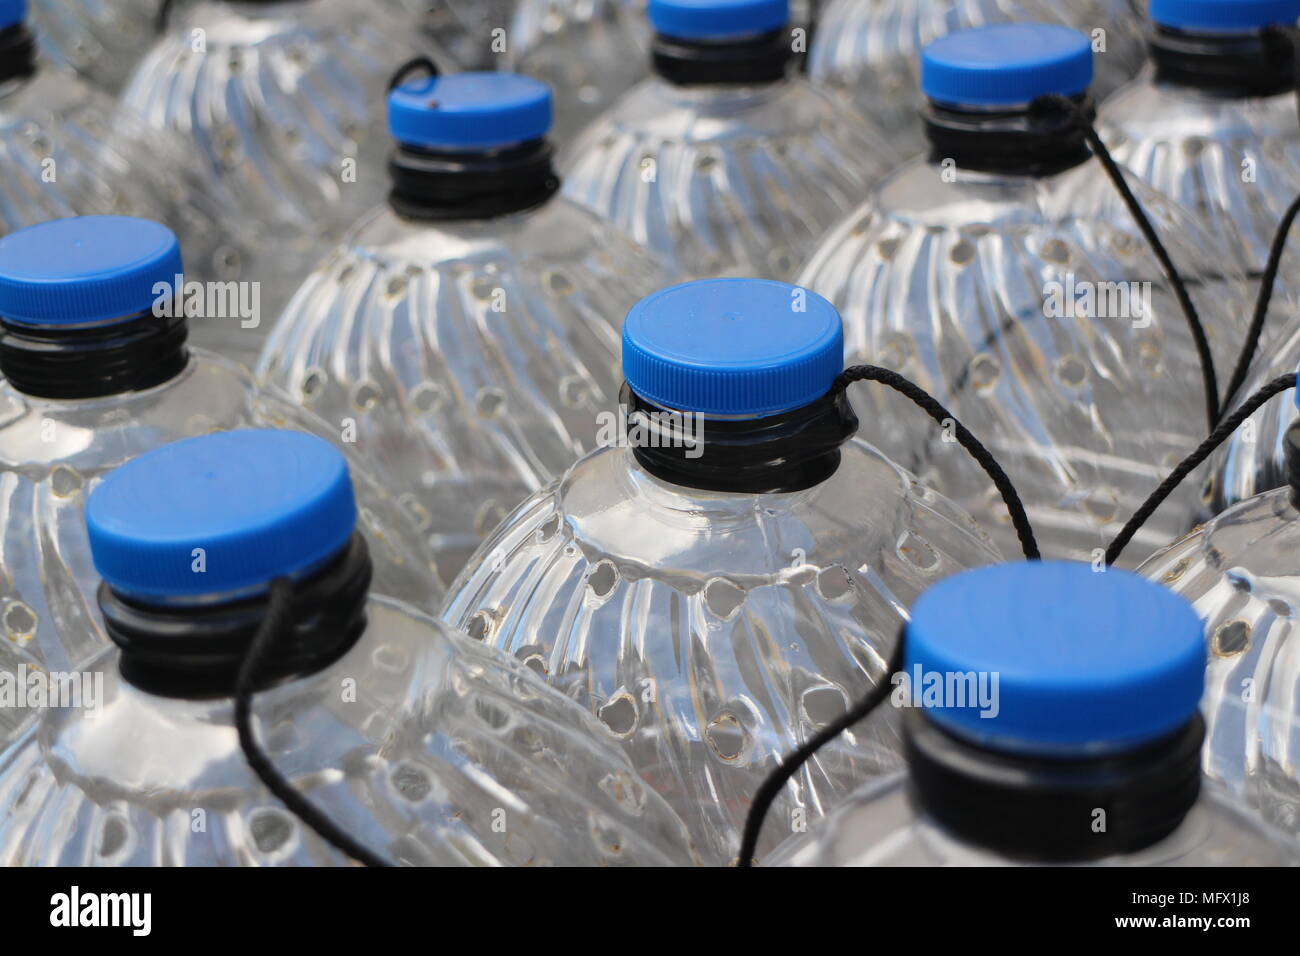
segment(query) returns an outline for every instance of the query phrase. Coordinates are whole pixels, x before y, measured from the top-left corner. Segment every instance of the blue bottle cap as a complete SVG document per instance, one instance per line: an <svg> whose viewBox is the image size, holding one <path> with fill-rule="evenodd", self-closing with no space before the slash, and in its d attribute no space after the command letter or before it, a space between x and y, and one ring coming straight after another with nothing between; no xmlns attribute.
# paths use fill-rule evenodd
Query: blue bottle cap
<svg viewBox="0 0 1300 956"><path fill-rule="evenodd" d="M809 290L777 281L750 279L710 279L673 286L647 297L631 309L623 330L623 369L628 384L639 396L668 409L706 414L762 417L806 405L825 396L843 369L843 320L830 302Z"/></svg>
<svg viewBox="0 0 1300 956"><path fill-rule="evenodd" d="M117 592L143 599L161 600L257 594L266 590L275 577L307 574L345 546L356 528L356 508L346 459L325 440L303 433L274 430L240 430L181 440L145 454L112 471L88 498L86 519L94 565L102 578Z"/></svg>
<svg viewBox="0 0 1300 956"><path fill-rule="evenodd" d="M85 325L127 319L152 310L163 294L158 288L164 284L173 296L177 277L184 271L179 243L171 229L152 221L122 216L90 216L56 220L25 228L0 239L0 316L13 323L38 326Z"/></svg>
<svg viewBox="0 0 1300 956"><path fill-rule="evenodd" d="M390 132L399 143L420 148L454 151L495 149L542 138L550 131L552 123L552 96L546 84L529 77L497 72L473 72L421 78L404 84L391 92L388 98Z"/></svg>
<svg viewBox="0 0 1300 956"><path fill-rule="evenodd" d="M1300 18L1300 0L1151 0L1149 16L1152 21L1162 26L1193 31L1244 31L1257 30L1270 25L1295 25Z"/></svg>
<svg viewBox="0 0 1300 956"><path fill-rule="evenodd" d="M1100 573L1087 564L1071 562L1023 562L986 567L955 575L930 588L916 601L907 630L905 661L913 703L925 704L927 716L952 733L992 749L1049 756L1083 756L1127 750L1173 732L1193 717L1203 693L1206 653L1202 626L1193 608L1185 599L1135 574L1112 568ZM956 696L957 675L972 675L986 687L992 706ZM940 678L953 681L954 692L928 706L923 692Z"/></svg>
<svg viewBox="0 0 1300 956"><path fill-rule="evenodd" d="M721 38L759 35L779 30L790 22L789 0L650 0L648 11L651 24L658 34L688 40L715 40Z"/></svg>
<svg viewBox="0 0 1300 956"><path fill-rule="evenodd" d="M27 18L27 7L26 0L0 0L0 29L5 29L25 22Z"/></svg>
<svg viewBox="0 0 1300 956"><path fill-rule="evenodd" d="M1094 73L1090 38L1075 30L1061 25L1034 23L1007 23L959 31L933 41L922 52L921 90L928 99L937 103L957 106L1004 107L1024 105L1045 94L1077 95L1088 90Z"/></svg>

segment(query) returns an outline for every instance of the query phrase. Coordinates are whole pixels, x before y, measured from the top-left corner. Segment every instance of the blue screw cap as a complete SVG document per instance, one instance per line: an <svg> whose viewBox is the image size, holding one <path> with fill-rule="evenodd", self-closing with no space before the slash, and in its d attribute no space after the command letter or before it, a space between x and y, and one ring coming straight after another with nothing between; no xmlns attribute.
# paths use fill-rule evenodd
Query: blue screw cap
<svg viewBox="0 0 1300 956"><path fill-rule="evenodd" d="M716 415L765 416L806 405L825 396L843 368L844 337L842 319L832 304L812 291L777 281L748 279L710 279L673 286L645 298L628 313L623 332L623 369L629 387L640 396L667 409Z"/></svg>
<svg viewBox="0 0 1300 956"><path fill-rule="evenodd" d="M665 36L689 40L715 40L721 38L759 35L781 29L790 22L789 0L650 0L648 11L650 21L656 32Z"/></svg>
<svg viewBox="0 0 1300 956"><path fill-rule="evenodd" d="M0 316L13 323L38 326L95 324L117 319L125 320L152 310L161 293L156 289L161 283L174 290L176 279L184 270L178 239L169 228L148 220L118 216L91 216L56 220L32 226L0 238Z"/></svg>
<svg viewBox="0 0 1300 956"><path fill-rule="evenodd" d="M1208 31L1243 31L1258 30L1271 25L1295 25L1300 18L1300 0L1151 0L1149 14L1152 21L1160 25L1177 29Z"/></svg>
<svg viewBox="0 0 1300 956"><path fill-rule="evenodd" d="M0 0L0 29L5 29L25 22L27 18L27 5L26 0Z"/></svg>
<svg viewBox="0 0 1300 956"><path fill-rule="evenodd" d="M922 51L921 91L933 102L957 106L1004 107L1023 105L1045 94L1076 95L1087 91L1094 75L1091 42L1083 33L1060 25L1033 23L1007 23L960 31L935 40Z"/></svg>
<svg viewBox="0 0 1300 956"><path fill-rule="evenodd" d="M342 454L325 440L303 433L275 430L241 430L182 440L147 453L112 471L88 498L86 520L95 568L111 588L129 596L157 600L257 594L266 590L275 577L307 574L344 547L356 529L356 508L347 464Z"/></svg>
<svg viewBox="0 0 1300 956"><path fill-rule="evenodd" d="M494 149L538 139L547 135L552 125L552 94L545 84L531 78L507 73L471 72L424 78L406 83L391 92L388 99L390 132L403 145L440 150L479 150Z"/></svg>
<svg viewBox="0 0 1300 956"><path fill-rule="evenodd" d="M986 675L986 687L997 689L992 709L963 703L953 694L925 713L950 732L992 749L1050 756L1083 756L1128 750L1175 731L1195 715L1204 687L1206 653L1201 623L1189 602L1154 583L1124 570L1094 571L1090 565L1071 562L1023 562L987 567L955 575L930 588L916 602L907 630L905 665L914 696L923 699L925 675L955 675ZM922 675L922 688L916 688L917 667Z"/></svg>

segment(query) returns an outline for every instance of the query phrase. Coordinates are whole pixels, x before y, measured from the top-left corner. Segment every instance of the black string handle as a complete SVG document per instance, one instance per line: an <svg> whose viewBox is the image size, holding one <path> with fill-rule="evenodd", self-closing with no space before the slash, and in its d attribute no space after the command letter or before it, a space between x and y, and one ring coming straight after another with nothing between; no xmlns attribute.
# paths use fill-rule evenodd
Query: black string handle
<svg viewBox="0 0 1300 956"><path fill-rule="evenodd" d="M864 365L847 368L835 381L831 393L842 391L855 382L870 381L885 385L905 396L943 427L952 422L956 439L993 481L1007 506L1026 558L1036 561L1041 556L1032 527L1020 496L1005 471L990 452L939 402L918 386L896 372L875 366ZM874 711L888 696L892 685L890 676L902 668L904 639L900 638L882 678L864 698L786 757L765 779L756 792L746 819L737 865L745 869L752 866L763 824L772 805L791 778L823 747Z"/></svg>
<svg viewBox="0 0 1300 956"><path fill-rule="evenodd" d="M285 577L272 581L267 611L238 674L235 693L235 719L240 745L247 763L262 782L290 811L319 836L344 854L368 867L386 867L392 865L361 844L339 827L293 786L272 763L257 741L252 726L251 706L261 669L275 643L287 628L292 607L293 583Z"/></svg>
<svg viewBox="0 0 1300 956"><path fill-rule="evenodd" d="M1200 445L1176 467L1135 513L1108 547L1105 557L1106 565L1113 565L1140 528L1186 477L1202 463L1251 415L1275 396L1297 385L1296 374L1287 374L1272 380L1244 401L1239 409L1224 419Z"/></svg>
<svg viewBox="0 0 1300 956"><path fill-rule="evenodd" d="M418 72L423 71L429 78L435 78L441 75L441 70L434 60L426 55L420 55L411 58L399 66L390 80L387 89L389 93L401 86L407 79Z"/></svg>
<svg viewBox="0 0 1300 956"><path fill-rule="evenodd" d="M908 398L942 426L952 422L956 439L992 480L1007 507L1024 555L1029 560L1038 560L1041 556L1033 530L1021 498L1005 471L990 452L939 402L918 386L896 372L870 365L848 367L837 379L833 387L833 391L842 391L856 381L873 381L887 386Z"/></svg>
<svg viewBox="0 0 1300 956"><path fill-rule="evenodd" d="M1281 262L1293 223L1300 212L1300 195L1293 201L1282 218L1273 239L1266 268L1263 274L1251 325L1224 395L1222 410L1226 413L1240 388L1244 383L1257 350L1270 304Z"/></svg>
<svg viewBox="0 0 1300 956"><path fill-rule="evenodd" d="M1035 99L1032 109L1057 109L1069 114L1086 139L1157 258L1176 295L1192 335L1202 368L1208 428L1213 429L1219 419L1218 385L1212 354L1204 328L1186 285L1159 236L1097 131L1088 112L1082 105L1063 95L1049 94Z"/></svg>
<svg viewBox="0 0 1300 956"><path fill-rule="evenodd" d="M175 5L176 0L161 0L157 12L155 16L154 29L156 33L163 33L168 24Z"/></svg>

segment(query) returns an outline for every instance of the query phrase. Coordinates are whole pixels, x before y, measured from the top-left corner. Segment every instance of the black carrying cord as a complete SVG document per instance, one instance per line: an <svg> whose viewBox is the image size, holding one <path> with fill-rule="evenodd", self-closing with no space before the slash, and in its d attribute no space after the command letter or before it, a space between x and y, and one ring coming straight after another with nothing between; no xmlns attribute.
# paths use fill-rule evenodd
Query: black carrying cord
<svg viewBox="0 0 1300 956"><path fill-rule="evenodd" d="M1005 471L990 452L936 399L898 373L870 365L848 367L836 380L831 393L844 390L855 381L872 381L885 385L905 396L942 426L952 422L956 439L993 481L1006 504L1026 558L1036 561L1041 556L1030 522L1019 495ZM880 680L864 698L786 757L765 779L756 792L746 819L737 864L741 868L752 867L762 827L769 810L788 782L819 750L855 724L869 716L888 696L893 687L888 676L901 670L903 659L903 640L901 636Z"/></svg>
<svg viewBox="0 0 1300 956"><path fill-rule="evenodd" d="M292 813L324 840L349 857L368 867L389 867L390 863L353 839L293 786L272 763L257 741L252 726L252 698L259 685L260 671L276 642L288 627L292 604L293 582L287 578L276 578L271 584L267 612L240 668L235 691L235 721L240 743L246 762L266 787Z"/></svg>
<svg viewBox="0 0 1300 956"><path fill-rule="evenodd" d="M1297 385L1297 375L1292 373L1273 379L1244 401L1238 409L1223 420L1195 450L1177 466L1136 512L1108 547L1105 557L1106 565L1113 564L1140 528L1185 478L1210 456L1246 419L1275 396Z"/></svg>
<svg viewBox="0 0 1300 956"><path fill-rule="evenodd" d="M1114 186L1155 254L1178 300L1192 335L1202 368L1208 428L1213 429L1220 416L1217 379L1212 354L1205 331L1186 285L1168 252L1083 107L1068 97L1057 94L1049 94L1038 98L1031 105L1031 110L1054 109L1071 115Z"/></svg>
<svg viewBox="0 0 1300 956"><path fill-rule="evenodd" d="M431 78L439 77L442 73L439 67L428 55L419 55L408 60L397 68L389 82L387 89L390 93L399 87L412 75L419 71L423 71Z"/></svg>

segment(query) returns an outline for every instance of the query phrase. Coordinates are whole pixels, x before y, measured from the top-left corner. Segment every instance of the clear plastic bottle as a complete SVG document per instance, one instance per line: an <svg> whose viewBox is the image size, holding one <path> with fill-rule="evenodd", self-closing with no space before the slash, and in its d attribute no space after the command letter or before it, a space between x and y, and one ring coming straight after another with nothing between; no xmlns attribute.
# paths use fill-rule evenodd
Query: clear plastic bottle
<svg viewBox="0 0 1300 956"><path fill-rule="evenodd" d="M1193 533L1152 557L1139 570L1192 602L1202 622L1209 660L1205 704L1208 726L1204 763L1206 772L1259 809L1267 819L1293 833L1300 833L1300 708L1295 693L1300 680L1300 642L1295 625L1300 599L1300 578L1295 559L1300 540L1300 511L1296 510L1300 485L1300 425L1294 424L1283 435L1288 476L1283 486L1234 504Z"/></svg>
<svg viewBox="0 0 1300 956"><path fill-rule="evenodd" d="M115 94L121 90L139 59L153 42L162 0L30 0L31 15L43 54L57 64L75 70L98 89Z"/></svg>
<svg viewBox="0 0 1300 956"><path fill-rule="evenodd" d="M559 195L546 136L550 123L550 92L538 80L501 73L469 73L409 81L390 95L391 128L398 145L392 162L393 188L388 205L370 213L298 291L266 346L259 374L331 422L356 421L356 444L363 455L386 462L402 487L414 491L419 530L428 536L444 580L449 583L481 541L514 506L595 446L598 415L617 401L618 324L636 300L669 283L668 273L648 254L588 211Z"/></svg>
<svg viewBox="0 0 1300 956"><path fill-rule="evenodd" d="M557 688L590 708L644 776L685 818L707 863L722 864L736 858L744 816L757 787L781 757L835 718L882 676L911 601L931 583L958 570L1000 559L970 518L869 446L852 438L857 423L842 392L831 391L844 359L841 322L833 307L813 293L770 280L718 279L675 286L634 307L624 327L625 408L600 449L521 506L484 544L448 595L442 619L534 667ZM863 779L899 766L896 728L886 713L825 750L782 795L775 811L792 824L824 813Z"/></svg>
<svg viewBox="0 0 1300 956"><path fill-rule="evenodd" d="M509 31L516 0L408 0L401 0L408 8L422 13L421 23L441 49L445 50L461 68L468 70L492 69L506 57L498 45L503 42L507 52L513 39Z"/></svg>
<svg viewBox="0 0 1300 956"><path fill-rule="evenodd" d="M196 164L181 141L158 132L71 72L44 63L35 55L37 37L27 23L25 0L0 0L0 170L0 235L52 219L76 215L103 214L139 215L166 223L183 238L194 278L211 281L237 279L246 264L248 251L226 225L226 210L191 171Z"/></svg>
<svg viewBox="0 0 1300 956"><path fill-rule="evenodd" d="M802 836L795 836L764 864L807 866L992 866L1057 864L1095 866L1247 866L1300 864L1300 846L1251 815L1200 774L1198 756L1206 726L1197 709L1204 682L1204 653L1197 617L1186 602L1126 571L1095 572L1089 564L1035 561L975 570L943 581L917 601L905 637L905 670L895 682L893 703L904 708L908 772L863 788Z"/></svg>
<svg viewBox="0 0 1300 956"><path fill-rule="evenodd" d="M1105 50L1096 61L1099 96L1112 91L1132 77L1142 63L1139 18L1126 0L857 0L827 0L810 53L810 73L814 83L847 96L865 116L869 116L903 156L924 149L925 141L913 118L924 103L918 92L920 53L927 44L947 34L998 23L1035 21L1068 25L1092 35L1098 30L1104 31Z"/></svg>
<svg viewBox="0 0 1300 956"><path fill-rule="evenodd" d="M1116 157L1144 179L1191 210L1220 241L1244 248L1252 277L1263 272L1280 218L1300 191L1300 131L1293 50L1289 40L1270 28L1294 24L1300 17L1300 2L1244 3L1221 0L1193 3L1182 0L1159 0L1151 5L1150 48L1153 62L1134 83L1111 96L1101 107L1101 131ZM1242 500L1285 483L1284 434L1296 417L1294 405L1282 395L1258 411L1213 460L1203 515L1209 517ZM1294 325L1300 282L1296 256L1284 254L1255 370L1235 397L1239 401L1270 379L1300 366L1300 332Z"/></svg>
<svg viewBox="0 0 1300 956"><path fill-rule="evenodd" d="M1092 64L1089 38L1067 27L1014 23L952 34L926 48L923 79L929 103L923 116L934 156L909 161L878 185L867 202L833 229L809 262L800 281L833 301L845 317L851 361L882 365L906 374L951 409L998 457L1020 490L1047 555L1092 561L1142 501L1209 430L1200 366L1191 333L1158 261L1078 128L1064 111L1031 115L1029 103L1046 94L1062 94L1086 105ZM1173 202L1129 180L1189 287L1219 369L1230 368L1250 314L1244 269ZM875 392L856 392L853 400L867 426L864 437L976 516L1007 553L1015 539L1003 505L969 473L960 448L916 427L917 416L888 413ZM1190 485L1157 512L1125 557L1135 563L1191 528L1200 500Z"/></svg>
<svg viewBox="0 0 1300 956"><path fill-rule="evenodd" d="M114 643L76 676L88 692L50 706L0 754L0 860L5 865L211 866L340 865L349 860L278 801L249 766L241 749L234 706L242 666L270 614L283 615L253 679L251 731L279 775L353 840L389 862L420 865L677 865L692 861L686 829L577 706L553 692L523 666L476 646L404 604L369 594L370 555L361 534L346 460L329 442L294 431L244 430L183 440L149 452L109 474L90 496L85 517L95 565L103 579L98 606Z"/></svg>
<svg viewBox="0 0 1300 956"><path fill-rule="evenodd" d="M223 202L225 214L252 252L244 277L258 280L264 320L254 328L212 323L197 331L204 346L252 366L272 321L309 269L358 217L382 198L385 181L382 97L394 69L418 52L421 44L405 17L384 6L347 0L284 0L250 3L229 0L197 0L175 7L164 34L140 63L122 98L153 126L184 136L198 152L202 176Z"/></svg>
<svg viewBox="0 0 1300 956"><path fill-rule="evenodd" d="M94 605L96 586L82 515L87 496L109 470L149 450L179 438L230 429L275 426L311 432L341 443L341 432L290 403L273 389L256 389L248 372L223 358L186 347L186 320L160 286L169 288L183 268L175 235L156 223L119 216L61 219L0 238L0 459L0 642L22 646L48 668L76 669L108 643ZM370 538L378 591L430 608L440 595L429 557L398 499L362 470L354 468L364 529Z"/></svg>
<svg viewBox="0 0 1300 956"><path fill-rule="evenodd" d="M651 0L648 13L656 31L652 55L656 75L633 88L564 151L565 193L588 206L666 259L683 275L791 278L828 228L866 195L869 186L890 166L894 153L837 98L818 90L790 69L795 57L786 0L717 0L703 4L678 0Z"/></svg>
<svg viewBox="0 0 1300 956"><path fill-rule="evenodd" d="M651 33L645 14L648 0L518 0L511 26L507 62L511 70L542 79L557 93L556 137L566 143L624 94L650 74L649 55ZM795 23L806 24L819 0L792 0L791 11Z"/></svg>

